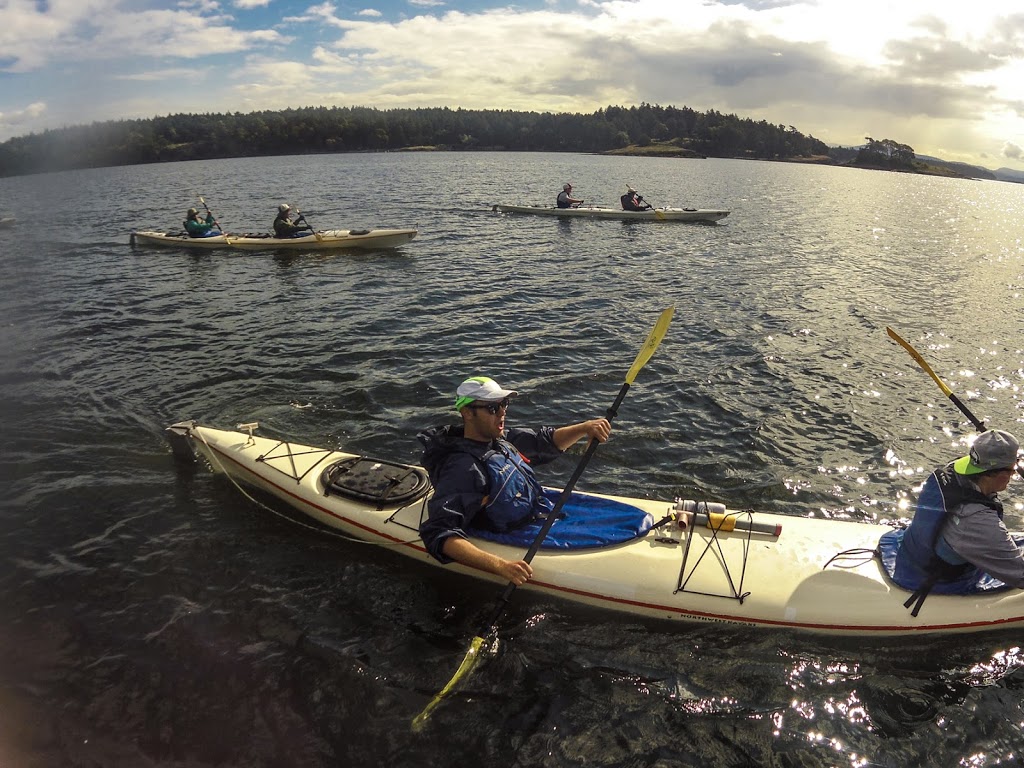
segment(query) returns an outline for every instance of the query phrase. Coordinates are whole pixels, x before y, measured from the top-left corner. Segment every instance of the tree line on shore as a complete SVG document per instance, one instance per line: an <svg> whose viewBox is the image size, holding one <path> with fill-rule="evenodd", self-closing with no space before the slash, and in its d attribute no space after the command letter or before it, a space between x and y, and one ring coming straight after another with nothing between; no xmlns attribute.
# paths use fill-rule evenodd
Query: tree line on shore
<svg viewBox="0 0 1024 768"><path fill-rule="evenodd" d="M590 114L429 108L379 110L365 107L315 107L246 113L179 114L143 119L110 121L43 131L0 142L0 177L74 169L161 162L239 157L365 151L392 151L408 149L603 152L661 144L672 145L682 151L710 157L740 157L768 160L821 157L829 154L828 145L791 127L710 111L645 104L631 107L610 106Z"/></svg>

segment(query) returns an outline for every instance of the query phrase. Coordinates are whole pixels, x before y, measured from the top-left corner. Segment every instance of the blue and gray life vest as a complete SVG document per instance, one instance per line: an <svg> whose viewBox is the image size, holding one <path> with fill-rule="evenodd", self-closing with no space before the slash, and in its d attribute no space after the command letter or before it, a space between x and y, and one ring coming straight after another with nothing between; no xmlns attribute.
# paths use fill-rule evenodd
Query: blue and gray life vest
<svg viewBox="0 0 1024 768"><path fill-rule="evenodd" d="M1003 516L1002 505L968 485L961 482L950 464L932 473L926 481L919 499L914 517L904 534L896 560L893 578L896 583L907 589L923 591L925 595L938 582L945 583L944 593L961 593L956 587L962 584L962 594L971 591L979 576L978 569L956 554L941 537L941 532L952 510L965 503L981 504L995 510L1001 520Z"/></svg>
<svg viewBox="0 0 1024 768"><path fill-rule="evenodd" d="M488 451L480 459L487 473L489 484L488 500L484 509L485 527L497 532L504 532L512 530L552 511L554 505L543 495L543 490L528 462L513 445L499 438L496 442L497 449Z"/></svg>

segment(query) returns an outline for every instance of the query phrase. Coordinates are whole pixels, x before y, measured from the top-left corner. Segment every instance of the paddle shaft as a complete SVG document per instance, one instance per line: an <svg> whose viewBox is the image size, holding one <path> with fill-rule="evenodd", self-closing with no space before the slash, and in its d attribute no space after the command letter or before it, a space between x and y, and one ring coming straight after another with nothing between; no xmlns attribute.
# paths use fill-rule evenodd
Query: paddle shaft
<svg viewBox="0 0 1024 768"><path fill-rule="evenodd" d="M198 196L205 209L208 215L212 216L212 212L206 203L203 196ZM219 223L215 217L214 221L214 225L222 232L224 231Z"/></svg>
<svg viewBox="0 0 1024 768"><path fill-rule="evenodd" d="M455 674L445 686L412 722L413 731L421 729L432 712L456 685L471 673L480 657L480 652L489 634L503 613L511 596L516 588L515 584L510 582L503 592L490 621L473 640L467 653ZM607 414L609 421L614 417L627 391L639 372L653 355L666 333L674 312L674 305L664 310L642 346L628 372L618 395ZM524 561L529 562L537 552L597 447L598 441L592 438L584 455L526 555Z"/></svg>
<svg viewBox="0 0 1024 768"><path fill-rule="evenodd" d="M674 313L674 305L664 310L642 346L626 375L624 382L612 405L607 412L609 423L617 414L618 409L639 372L653 355L666 333ZM523 559L528 563L533 559L550 529L597 448L598 441L592 438L584 455L560 495L556 503ZM517 586L510 581L501 595L492 618L477 637L484 637L498 621Z"/></svg>
<svg viewBox="0 0 1024 768"><path fill-rule="evenodd" d="M305 216L305 214L297 210L296 224L300 221L304 222L308 226L310 230L318 241L322 240L322 235L316 231L309 223Z"/></svg>
<svg viewBox="0 0 1024 768"><path fill-rule="evenodd" d="M539 550L543 542L593 455L600 442L592 438L583 456L563 490L523 559L526 563L530 563ZM491 618L477 635L484 638L498 621L506 609L509 601L518 586L514 582L509 582L500 596ZM606 416L609 422L617 415L617 411L630 387L629 383L624 382L613 404L607 411Z"/></svg>
<svg viewBox="0 0 1024 768"><path fill-rule="evenodd" d="M987 427L967 407L938 376L917 350L891 328L887 326L886 330L888 335L905 349L926 373L932 378L947 397L971 422L979 432L987 431ZM1015 470L1020 477L1024 478L1024 469L1019 465L1015 465Z"/></svg>
<svg viewBox="0 0 1024 768"><path fill-rule="evenodd" d="M886 330L888 335L905 349L926 373L932 378L947 397L968 418L978 431L987 431L984 423L975 416L967 407L937 375L916 349L891 328L887 326Z"/></svg>

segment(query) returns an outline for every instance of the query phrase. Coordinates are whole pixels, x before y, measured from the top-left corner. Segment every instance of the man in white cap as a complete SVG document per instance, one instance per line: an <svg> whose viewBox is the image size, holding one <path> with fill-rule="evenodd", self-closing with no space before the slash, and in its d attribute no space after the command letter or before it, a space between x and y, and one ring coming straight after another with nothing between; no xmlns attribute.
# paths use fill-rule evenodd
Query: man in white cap
<svg viewBox="0 0 1024 768"><path fill-rule="evenodd" d="M1011 537L1003 521L1003 508L996 495L1006 489L1016 471L1019 443L1013 435L1001 430L989 430L978 435L968 454L933 472L923 486L912 522L905 532L897 554L894 580L903 587L917 591L919 605L929 591L948 594L969 593L983 572L1013 587L1024 588L1024 556Z"/></svg>
<svg viewBox="0 0 1024 768"><path fill-rule="evenodd" d="M627 185L625 194L620 197L620 202L623 210L630 211L644 211L653 207L646 203L642 196L638 195L635 189Z"/></svg>
<svg viewBox="0 0 1024 768"><path fill-rule="evenodd" d="M273 228L275 236L279 238L290 238L304 236L304 232L312 232L312 227L307 225L302 225L292 222L290 217L291 206L286 203L281 203L278 208L278 213L273 223Z"/></svg>
<svg viewBox="0 0 1024 768"><path fill-rule="evenodd" d="M592 438L604 443L612 427L605 417L557 428L545 427L536 430L519 428L505 429L505 418L510 400L519 392L501 388L492 378L477 376L465 380L457 389L455 406L462 418L462 424L427 429L417 436L424 446L422 464L428 472L435 490L428 506L428 518L420 525L420 535L431 555L444 564L454 561L496 574L519 586L532 576L532 566L523 560L506 560L476 547L466 535L473 527L500 532L512 530L551 511L553 506L542 494L530 464L548 463L582 438Z"/></svg>
<svg viewBox="0 0 1024 768"><path fill-rule="evenodd" d="M572 185L569 183L565 183L561 192L557 195L556 202L557 207L562 209L575 207L583 203L584 199L577 199L572 196Z"/></svg>

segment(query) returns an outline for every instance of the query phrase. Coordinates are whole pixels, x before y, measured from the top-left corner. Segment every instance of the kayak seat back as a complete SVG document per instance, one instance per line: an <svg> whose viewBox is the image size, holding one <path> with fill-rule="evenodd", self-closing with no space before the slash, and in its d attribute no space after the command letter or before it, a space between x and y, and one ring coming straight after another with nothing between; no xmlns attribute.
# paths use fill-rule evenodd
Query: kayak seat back
<svg viewBox="0 0 1024 768"><path fill-rule="evenodd" d="M379 510L385 507L403 505L425 496L430 488L428 476L422 468L359 456L341 460L325 468L321 474L321 481L325 496L335 495L376 506Z"/></svg>
<svg viewBox="0 0 1024 768"><path fill-rule="evenodd" d="M541 545L542 549L572 550L597 548L626 542L645 535L653 525L653 516L644 510L622 502L573 491ZM528 548L536 538L545 520L534 520L515 530L500 533L476 528L470 530L472 536L507 545ZM559 491L545 489L544 494L554 505L560 495Z"/></svg>
<svg viewBox="0 0 1024 768"><path fill-rule="evenodd" d="M936 582L930 590L930 594L952 594L965 595L997 592L1012 589L1009 585L985 573L981 573L973 583L965 585L961 582ZM883 569L889 582L900 589L908 592L912 591L900 585L893 580L896 564L896 557L906 529L899 529L887 532L879 538L878 551ZM1024 544L1024 535L1014 533L1013 538L1018 547Z"/></svg>

